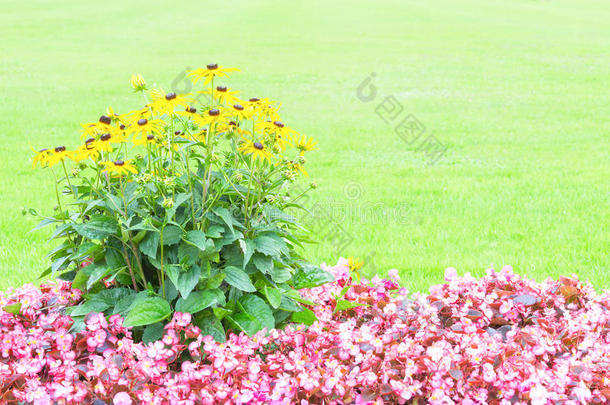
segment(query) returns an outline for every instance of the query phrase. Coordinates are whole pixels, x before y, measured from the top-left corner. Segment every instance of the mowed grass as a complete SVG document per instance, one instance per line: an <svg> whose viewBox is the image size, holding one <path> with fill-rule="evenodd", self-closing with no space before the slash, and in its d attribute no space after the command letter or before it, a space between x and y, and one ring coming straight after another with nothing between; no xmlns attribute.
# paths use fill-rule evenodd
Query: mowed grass
<svg viewBox="0 0 610 405"><path fill-rule="evenodd" d="M184 69L214 62L243 69L226 82L247 97L263 95L282 102L284 122L318 140L320 151L310 155L308 170L319 186L310 206L318 205L336 220L318 233L322 242L307 249L311 261L333 263L341 256L369 257L364 272L384 274L391 268L399 268L405 287L425 291L432 284L441 282L446 266L479 274L487 268L511 264L517 272L539 279L574 273L602 288L609 288L610 68L610 5L606 0L500 1L412 0L283 2L279 1L184 1L171 3L150 1L105 1L94 5L79 1L5 3L0 18L0 282L1 289L33 281L47 264L43 254L53 246L45 241L46 233L28 233L38 220L21 215L22 206L48 213L55 204L50 173L31 169L29 144L36 148L79 144L79 124L97 119L109 105L120 112L140 106L142 99L132 93L127 80L135 72L169 90ZM413 114L448 150L435 166L426 164L426 154L403 141L374 110L390 94L404 107L403 114ZM356 98L356 87L373 72L377 96L369 103ZM347 234L353 241L342 248L325 236L331 228Z"/></svg>

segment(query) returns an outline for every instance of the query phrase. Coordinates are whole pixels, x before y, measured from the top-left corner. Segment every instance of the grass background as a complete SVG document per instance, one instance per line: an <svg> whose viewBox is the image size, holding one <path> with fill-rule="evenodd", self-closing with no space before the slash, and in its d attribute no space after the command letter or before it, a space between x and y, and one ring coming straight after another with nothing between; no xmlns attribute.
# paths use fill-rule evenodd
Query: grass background
<svg viewBox="0 0 610 405"><path fill-rule="evenodd" d="M22 206L48 212L54 204L49 172L31 170L29 142L36 148L65 144L74 148L79 142L79 123L97 119L109 105L121 112L139 106L141 99L131 93L128 80L133 72L168 89L185 68L214 62L243 69L227 82L247 96L266 96L281 101L284 121L319 141L320 151L310 155L309 173L320 184L315 197L354 240L341 251L327 239L308 250L311 260L334 262L340 256L370 257L364 271L384 273L391 268L399 269L405 285L418 291L440 281L447 266L480 274L486 268L512 264L516 271L538 278L576 273L601 288L609 288L610 64L610 4L605 0L479 0L316 1L302 2L264 1L108 1L93 3L78 1L33 1L3 4L0 24L0 289L32 281L46 264L43 254L50 248L43 233L27 233L37 220L21 215ZM391 95L448 149L436 165L427 165L425 153L404 142L374 111L382 100ZM356 97L356 87L374 71L377 98L367 104Z"/></svg>

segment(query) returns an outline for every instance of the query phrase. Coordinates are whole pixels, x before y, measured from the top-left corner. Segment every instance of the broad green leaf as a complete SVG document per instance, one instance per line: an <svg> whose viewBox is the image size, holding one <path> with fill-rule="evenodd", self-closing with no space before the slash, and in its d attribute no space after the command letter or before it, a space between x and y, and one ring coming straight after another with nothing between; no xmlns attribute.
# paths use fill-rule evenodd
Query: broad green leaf
<svg viewBox="0 0 610 405"><path fill-rule="evenodd" d="M234 266L229 266L224 269L225 281L230 285L242 291L249 292L255 292L256 290L249 277L243 270L238 268Z"/></svg>
<svg viewBox="0 0 610 405"><path fill-rule="evenodd" d="M156 323L146 326L143 332L142 339L143 343L149 343L154 342L159 340L163 337L164 327L163 322Z"/></svg>
<svg viewBox="0 0 610 405"><path fill-rule="evenodd" d="M212 289L217 288L221 285L225 277L225 273L218 273L214 274L209 278L207 283L207 287Z"/></svg>
<svg viewBox="0 0 610 405"><path fill-rule="evenodd" d="M365 305L365 304L357 302L350 301L342 299L341 299L336 302L335 311L334 309L333 313L346 310Z"/></svg>
<svg viewBox="0 0 610 405"><path fill-rule="evenodd" d="M245 332L247 335L251 336L253 335L262 329L261 323L253 316L243 312L239 312L239 313L226 317L231 327L236 330Z"/></svg>
<svg viewBox="0 0 610 405"><path fill-rule="evenodd" d="M148 232L144 238L139 245L140 251L149 257L156 258L159 245L160 241L160 235L158 231Z"/></svg>
<svg viewBox="0 0 610 405"><path fill-rule="evenodd" d="M219 225L211 225L206 231L206 235L207 237L216 239L222 237L224 231L224 227Z"/></svg>
<svg viewBox="0 0 610 405"><path fill-rule="evenodd" d="M288 268L284 268L274 267L271 272L270 274L272 279L275 283L283 283L291 279L292 278L292 274Z"/></svg>
<svg viewBox="0 0 610 405"><path fill-rule="evenodd" d="M112 271L113 269L110 268L102 264L98 265L96 265L92 272L90 274L89 278L87 279L86 286L87 290L88 290L97 282Z"/></svg>
<svg viewBox="0 0 610 405"><path fill-rule="evenodd" d="M214 214L218 215L229 228L233 234L234 231L233 226L233 218L229 210L223 207L217 207L213 209Z"/></svg>
<svg viewBox="0 0 610 405"><path fill-rule="evenodd" d="M269 256L277 257L283 254L288 254L288 249L286 244L281 237L274 233L268 233L261 235L257 236L254 240L255 246L257 251Z"/></svg>
<svg viewBox="0 0 610 405"><path fill-rule="evenodd" d="M56 218L44 218L44 219L40 221L38 225L29 232L32 232L38 230L47 226L54 223L59 222Z"/></svg>
<svg viewBox="0 0 610 405"><path fill-rule="evenodd" d="M166 225L163 229L163 244L168 246L176 244L180 241L182 236L182 232L181 228L175 225Z"/></svg>
<svg viewBox="0 0 610 405"><path fill-rule="evenodd" d="M305 265L297 269L293 277L294 288L299 289L307 288L311 288L319 286L335 280L332 274L316 266L310 265Z"/></svg>
<svg viewBox="0 0 610 405"><path fill-rule="evenodd" d="M263 328L266 328L269 333L275 326L275 320L271 309L263 299L256 295L252 294L248 294L241 297L239 301L246 313L256 318Z"/></svg>
<svg viewBox="0 0 610 405"><path fill-rule="evenodd" d="M255 266L261 273L266 274L270 274L273 270L274 267L273 262L273 258L258 254L255 254L252 259L252 261Z"/></svg>
<svg viewBox="0 0 610 405"><path fill-rule="evenodd" d="M222 307L213 307L212 310L214 314L218 319L219 320L221 320L228 315L232 314L234 312L230 310Z"/></svg>
<svg viewBox="0 0 610 405"><path fill-rule="evenodd" d="M242 250L244 259L243 260L243 264L242 268L246 269L245 268L246 266L250 260L254 252L255 248L255 243L251 240L245 239L247 240L241 239L240 238L239 242L241 250Z"/></svg>
<svg viewBox="0 0 610 405"><path fill-rule="evenodd" d="M70 312L70 316L75 316L86 315L92 312L102 312L109 308L111 305L103 301L99 300L88 300L73 308Z"/></svg>
<svg viewBox="0 0 610 405"><path fill-rule="evenodd" d="M221 323L214 315L207 313L200 313L195 316L195 323L201 330L202 335L211 335L216 341L221 343L226 341L225 331Z"/></svg>
<svg viewBox="0 0 610 405"><path fill-rule="evenodd" d="M142 326L160 322L170 316L172 311L169 303L161 297L148 297L134 304L126 316L123 324L127 327Z"/></svg>
<svg viewBox="0 0 610 405"><path fill-rule="evenodd" d="M196 265L191 266L187 271L180 271L180 266L176 265L171 265L166 267L166 273L179 292L182 297L186 299L198 283L201 271L200 267Z"/></svg>
<svg viewBox="0 0 610 405"><path fill-rule="evenodd" d="M296 323L300 323L305 324L309 326L313 324L317 319L314 312L310 309L304 308L302 311L298 312L293 312L291 316L291 320Z"/></svg>
<svg viewBox="0 0 610 405"><path fill-rule="evenodd" d="M187 232L185 240L191 244L198 248L202 251L206 251L209 245L208 246L206 235L203 231L197 230L192 230Z"/></svg>
<svg viewBox="0 0 610 405"><path fill-rule="evenodd" d="M3 306L2 308L4 311L15 315L19 313L22 306L23 305L19 302L16 303Z"/></svg>
<svg viewBox="0 0 610 405"><path fill-rule="evenodd" d="M282 296L281 303L279 309L286 311L292 312L296 312L301 311L302 307L299 305L293 300L285 296Z"/></svg>
<svg viewBox="0 0 610 405"><path fill-rule="evenodd" d="M277 289L272 287L266 286L263 289L266 298L270 305L275 309L279 308L281 301L282 296L280 291Z"/></svg>
<svg viewBox="0 0 610 405"><path fill-rule="evenodd" d="M225 305L225 297L223 292L218 289L211 289L213 290L198 291L191 293L186 299L180 298L178 300L175 307L177 312L188 313L194 314L207 308L218 305Z"/></svg>
<svg viewBox="0 0 610 405"><path fill-rule="evenodd" d="M93 215L90 220L81 224L74 224L73 227L77 233L86 238L94 240L102 240L114 234L118 234L118 224L114 218L101 215Z"/></svg>

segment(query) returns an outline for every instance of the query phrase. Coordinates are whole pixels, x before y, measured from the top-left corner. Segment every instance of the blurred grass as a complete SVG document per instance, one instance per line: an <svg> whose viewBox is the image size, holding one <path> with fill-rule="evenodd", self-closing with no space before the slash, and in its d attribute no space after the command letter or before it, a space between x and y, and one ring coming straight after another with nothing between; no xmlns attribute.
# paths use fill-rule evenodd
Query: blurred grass
<svg viewBox="0 0 610 405"><path fill-rule="evenodd" d="M491 266L513 265L516 271L537 278L574 273L602 288L608 288L610 140L610 4L606 1L489 1L383 1L286 2L277 1L179 2L146 1L89 3L75 1L6 3L0 18L0 117L0 289L34 280L46 264L43 253L50 248L43 233L27 233L37 220L21 215L22 206L48 212L54 206L49 173L30 169L30 146L78 145L79 123L96 119L110 105L118 111L138 107L142 100L132 94L127 79L135 72L168 89L185 68L213 62L243 69L227 82L247 96L265 96L281 101L284 121L319 140L320 151L311 155L308 170L319 186L315 199L332 214L353 241L341 251L327 239L307 251L312 261L334 263L339 256L369 257L365 274L398 268L407 287L421 291L440 281L445 267L478 273ZM414 114L448 150L436 165L427 165L425 153L404 142L374 111L381 101L393 94L407 113ZM374 71L377 98L365 104L356 97L356 87Z"/></svg>

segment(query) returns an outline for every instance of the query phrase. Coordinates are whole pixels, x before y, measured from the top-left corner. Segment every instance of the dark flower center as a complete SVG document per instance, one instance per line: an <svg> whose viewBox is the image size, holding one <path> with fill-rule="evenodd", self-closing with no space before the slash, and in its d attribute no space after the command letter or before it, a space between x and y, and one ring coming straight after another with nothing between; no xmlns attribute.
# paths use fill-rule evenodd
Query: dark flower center
<svg viewBox="0 0 610 405"><path fill-rule="evenodd" d="M142 118L138 120L137 123L140 126L146 125L148 122L148 120L144 118Z"/></svg>
<svg viewBox="0 0 610 405"><path fill-rule="evenodd" d="M210 109L208 112L209 115L212 116L218 116L220 113L221 112L217 109Z"/></svg>
<svg viewBox="0 0 610 405"><path fill-rule="evenodd" d="M256 142L253 144L254 148L255 148L259 150L263 150L264 147L262 143L258 142Z"/></svg>
<svg viewBox="0 0 610 405"><path fill-rule="evenodd" d="M111 118L107 116L103 115L99 118L99 122L106 124L110 124L111 122Z"/></svg>
<svg viewBox="0 0 610 405"><path fill-rule="evenodd" d="M91 138L93 137L86 139L85 144L87 144L91 143L95 141L95 138Z"/></svg>
<svg viewBox="0 0 610 405"><path fill-rule="evenodd" d="M218 68L218 64L208 64L207 67L208 70L214 70Z"/></svg>
<svg viewBox="0 0 610 405"><path fill-rule="evenodd" d="M236 104L232 107L235 109L239 111L245 110L244 109L244 107L243 106L239 104Z"/></svg>
<svg viewBox="0 0 610 405"><path fill-rule="evenodd" d="M249 102L256 102L260 101L260 99L258 98L253 97L255 98L251 98L250 97Z"/></svg>
<svg viewBox="0 0 610 405"><path fill-rule="evenodd" d="M108 141L111 137L111 134L107 133L105 134L103 134L100 136L100 140L104 141Z"/></svg>
<svg viewBox="0 0 610 405"><path fill-rule="evenodd" d="M278 127L281 128L285 127L284 126L284 124L282 122L278 121L274 121L273 124Z"/></svg>
<svg viewBox="0 0 610 405"><path fill-rule="evenodd" d="M56 153L58 153L66 151L66 147L64 146L59 146L54 149Z"/></svg>
<svg viewBox="0 0 610 405"><path fill-rule="evenodd" d="M147 140L151 141L152 140L156 137L153 135L147 135Z"/></svg>
<svg viewBox="0 0 610 405"><path fill-rule="evenodd" d="M235 121L231 121L227 124L230 126L237 126L237 123Z"/></svg>
<svg viewBox="0 0 610 405"><path fill-rule="evenodd" d="M165 95L165 99L168 100L168 101L176 98L176 94L172 92L173 93L169 93Z"/></svg>
<svg viewBox="0 0 610 405"><path fill-rule="evenodd" d="M218 86L217 85L216 90L220 92L225 92L227 91L227 87L225 86Z"/></svg>
<svg viewBox="0 0 610 405"><path fill-rule="evenodd" d="M123 124L121 124L120 127L121 130L124 130L125 129L125 125Z"/></svg>
<svg viewBox="0 0 610 405"><path fill-rule="evenodd" d="M186 111L193 114L197 112L197 109L193 107L188 107L187 106Z"/></svg>
<svg viewBox="0 0 610 405"><path fill-rule="evenodd" d="M122 160L116 160L114 163L115 166L122 166L126 163Z"/></svg>

